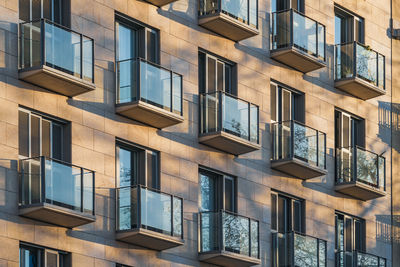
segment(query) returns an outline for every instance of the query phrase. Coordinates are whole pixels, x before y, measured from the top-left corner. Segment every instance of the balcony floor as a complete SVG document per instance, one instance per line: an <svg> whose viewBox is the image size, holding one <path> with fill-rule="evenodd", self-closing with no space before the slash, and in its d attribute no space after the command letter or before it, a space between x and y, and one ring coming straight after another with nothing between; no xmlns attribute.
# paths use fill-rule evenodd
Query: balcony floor
<svg viewBox="0 0 400 267"><path fill-rule="evenodd" d="M184 120L183 116L178 115L174 113L155 106L151 104L141 101L135 101L133 102L125 103L116 105L116 113L120 114L124 116L138 121L146 124L160 129L180 123Z"/></svg>
<svg viewBox="0 0 400 267"><path fill-rule="evenodd" d="M162 234L157 232L141 228L137 228L139 229L135 229L123 231L116 231L116 239L120 241L144 247L155 250L160 251L179 246L184 244L184 240L180 238Z"/></svg>
<svg viewBox="0 0 400 267"><path fill-rule="evenodd" d="M289 47L273 50L271 50L270 54L273 59L284 64L293 68L303 73L307 73L321 68L326 67L326 63L317 58L302 51L294 47Z"/></svg>
<svg viewBox="0 0 400 267"><path fill-rule="evenodd" d="M374 85L358 77L352 77L350 78L346 78L338 80L335 80L335 87L345 92L350 94L363 100L367 100L373 98L386 94L385 90L381 89Z"/></svg>
<svg viewBox="0 0 400 267"><path fill-rule="evenodd" d="M37 68L20 69L18 75L19 79L23 80L57 93L70 97L76 96L96 89L95 84L91 83L59 70L43 65Z"/></svg>
<svg viewBox="0 0 400 267"><path fill-rule="evenodd" d="M163 6L174 2L178 0L148 0L146 1L156 6L161 7Z"/></svg>
<svg viewBox="0 0 400 267"><path fill-rule="evenodd" d="M46 203L41 203L36 205L22 206L19 207L19 215L25 217L36 220L52 224L69 228L73 228L82 225L94 222L96 220L95 216L90 215L79 212L61 207L54 205Z"/></svg>
<svg viewBox="0 0 400 267"><path fill-rule="evenodd" d="M199 22L198 20L199 25L207 29L225 37L234 41L240 41L251 37L259 34L258 29L244 23L226 14L219 12L219 13L202 16L199 16Z"/></svg>
<svg viewBox="0 0 400 267"><path fill-rule="evenodd" d="M199 253L199 261L205 262L216 265L220 266L231 267L233 266L242 267L252 266L261 264L261 260L259 259L231 252L223 251L219 252Z"/></svg>
<svg viewBox="0 0 400 267"><path fill-rule="evenodd" d="M211 133L199 136L199 142L203 144L234 155L238 155L243 154L257 150L258 150L262 147L260 145L249 141L234 135L227 133L223 131Z"/></svg>
<svg viewBox="0 0 400 267"><path fill-rule="evenodd" d="M313 178L321 176L327 174L327 171L311 165L306 162L303 161L295 158L290 158L286 159L276 160L271 160L271 168L290 175L304 180Z"/></svg>
<svg viewBox="0 0 400 267"><path fill-rule="evenodd" d="M378 198L380 197L384 197L387 193L383 191L376 188L360 182L356 181L357 182L352 182L337 184L335 186L335 191L351 196L357 199L360 199L365 201Z"/></svg>

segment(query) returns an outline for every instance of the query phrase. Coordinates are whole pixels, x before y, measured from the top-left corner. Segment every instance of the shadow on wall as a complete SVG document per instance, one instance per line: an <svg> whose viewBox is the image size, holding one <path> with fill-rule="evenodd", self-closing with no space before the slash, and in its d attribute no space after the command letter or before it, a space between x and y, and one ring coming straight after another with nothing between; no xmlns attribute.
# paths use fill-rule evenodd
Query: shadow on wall
<svg viewBox="0 0 400 267"><path fill-rule="evenodd" d="M376 236L377 240L383 242L388 243L392 242L398 244L399 246L400 242L400 215L393 215L393 234L392 231L392 225L391 216L389 215L376 215Z"/></svg>
<svg viewBox="0 0 400 267"><path fill-rule="evenodd" d="M400 142L391 142L391 134L393 134L393 140L399 140L400 134L400 104L387 102L379 101L378 106L379 118L378 116L379 122L379 131L378 136L385 144L392 145L394 149L398 152L400 152Z"/></svg>
<svg viewBox="0 0 400 267"><path fill-rule="evenodd" d="M11 159L0 159L0 210L3 210L12 214L17 214L18 210L18 170L18 161Z"/></svg>

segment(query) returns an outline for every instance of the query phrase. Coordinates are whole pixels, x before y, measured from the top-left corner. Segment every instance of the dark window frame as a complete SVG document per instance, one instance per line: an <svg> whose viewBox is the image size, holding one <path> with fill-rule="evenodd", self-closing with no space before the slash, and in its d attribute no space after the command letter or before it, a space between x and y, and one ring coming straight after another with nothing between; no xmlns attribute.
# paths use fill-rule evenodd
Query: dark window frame
<svg viewBox="0 0 400 267"><path fill-rule="evenodd" d="M341 251L339 245L339 236L338 227L339 217L343 218L344 233L343 238L343 244L344 246L343 251L351 252L355 250L362 252L366 252L366 223L365 219L336 210L335 213L335 252ZM356 223L361 223L361 236L358 237L358 248L356 242ZM351 220L351 225L350 229L351 233L351 239L347 239L346 232L349 228L345 225ZM348 246L347 242L350 242L350 248Z"/></svg>
<svg viewBox="0 0 400 267"><path fill-rule="evenodd" d="M335 41L335 45L336 44L349 43L355 41L360 42L358 43L364 44L365 42L365 26L366 26L364 18L349 10L339 5L335 4L334 5L334 12L335 18L339 17L342 19L346 19L351 20L351 25L352 27L351 32L347 32L346 35L349 35L346 37L351 39L346 42L342 41L338 43L336 43L336 39ZM357 23L360 23L361 27L358 36L357 35L356 27ZM340 37L342 40L343 33L341 28L341 37ZM348 27L346 30L349 31ZM336 27L336 22L334 26ZM336 33L336 28L335 31Z"/></svg>
<svg viewBox="0 0 400 267"><path fill-rule="evenodd" d="M38 262L36 267L46 267L46 257L47 253L57 254L58 258L58 267L70 267L72 266L71 257L71 253L64 251L34 244L29 243L25 242L20 242L19 247L19 251L20 257L21 259L21 249L29 250L34 251L37 253ZM24 261L20 260L19 267L25 267L22 265Z"/></svg>

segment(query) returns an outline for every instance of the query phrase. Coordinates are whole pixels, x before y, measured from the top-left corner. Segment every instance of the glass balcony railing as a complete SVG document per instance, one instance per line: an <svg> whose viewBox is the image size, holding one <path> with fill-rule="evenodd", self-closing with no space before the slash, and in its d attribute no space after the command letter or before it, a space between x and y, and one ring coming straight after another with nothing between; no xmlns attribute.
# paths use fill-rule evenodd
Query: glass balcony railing
<svg viewBox="0 0 400 267"><path fill-rule="evenodd" d="M335 46L335 79L339 80L357 77L385 91L385 57L377 52L372 50L368 47L357 42L352 42L350 43L340 44Z"/></svg>
<svg viewBox="0 0 400 267"><path fill-rule="evenodd" d="M117 218L116 231L128 231L141 228L160 233L165 235L182 238L183 240L183 202L182 198L178 197L153 189L138 185L139 186L125 187L117 189Z"/></svg>
<svg viewBox="0 0 400 267"><path fill-rule="evenodd" d="M336 252L336 266L339 267L362 267L366 266L371 267L386 267L386 259L382 257L377 256L367 253L357 251L353 251L349 252L339 251L341 252Z"/></svg>
<svg viewBox="0 0 400 267"><path fill-rule="evenodd" d="M258 259L260 258L259 233L259 222L255 220L242 216L226 211L221 211L217 212L202 212L199 214L200 218L200 253L217 252L226 251Z"/></svg>
<svg viewBox="0 0 400 267"><path fill-rule="evenodd" d="M20 206L25 207L45 203L90 215L94 215L94 199L95 195L94 190L94 172L74 165L41 156L41 157L26 159L20 161L20 182L19 186L20 190Z"/></svg>
<svg viewBox="0 0 400 267"><path fill-rule="evenodd" d="M322 169L326 169L326 134L298 122L292 120L281 122L271 124L272 136L272 160L279 160L295 158Z"/></svg>
<svg viewBox="0 0 400 267"><path fill-rule="evenodd" d="M183 103L182 90L182 76L158 65L140 58L117 61L117 104L123 104L138 101L142 101L165 110L182 116L182 107Z"/></svg>
<svg viewBox="0 0 400 267"><path fill-rule="evenodd" d="M214 93L202 94L200 95L201 119L201 125L200 134L208 134L223 131L254 143L259 143L259 110L258 106L237 98L224 92L219 91Z"/></svg>
<svg viewBox="0 0 400 267"><path fill-rule="evenodd" d="M258 29L258 0L199 0L199 17L207 16L216 14L223 13L243 23L251 26Z"/></svg>
<svg viewBox="0 0 400 267"><path fill-rule="evenodd" d="M94 43L92 39L55 23L44 19L20 24L19 69L28 69L40 67L44 65L71 75L89 82L94 83Z"/></svg>
<svg viewBox="0 0 400 267"><path fill-rule="evenodd" d="M294 47L305 53L310 55L320 60L325 61L326 54L325 56L326 33L325 26L312 19L307 17L296 10L291 9L289 10L281 11L272 13L271 28L272 41L271 50L275 50Z"/></svg>
<svg viewBox="0 0 400 267"><path fill-rule="evenodd" d="M385 158L377 154L356 146L357 147L341 148L336 149L336 184L342 184L356 182L360 182L385 192Z"/></svg>
<svg viewBox="0 0 400 267"><path fill-rule="evenodd" d="M272 233L272 267L294 267L298 266L305 267L327 267L327 242L324 240L298 233L291 232L286 234L278 233Z"/></svg>

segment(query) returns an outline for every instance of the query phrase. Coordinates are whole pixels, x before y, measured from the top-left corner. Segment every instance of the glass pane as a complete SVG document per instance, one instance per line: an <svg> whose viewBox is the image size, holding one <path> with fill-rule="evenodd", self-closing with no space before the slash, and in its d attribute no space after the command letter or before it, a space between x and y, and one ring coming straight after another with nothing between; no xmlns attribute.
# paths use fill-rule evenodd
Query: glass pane
<svg viewBox="0 0 400 267"><path fill-rule="evenodd" d="M326 160L326 152L325 154L326 148L326 135L323 133L319 132L318 135L318 154L319 152L318 161L318 166L325 169L326 168L325 164Z"/></svg>
<svg viewBox="0 0 400 267"><path fill-rule="evenodd" d="M136 31L125 26L119 23L118 26L118 40L117 44L118 54L118 60L120 61L134 58L136 57L136 53L135 53L137 49L136 46Z"/></svg>
<svg viewBox="0 0 400 267"><path fill-rule="evenodd" d="M125 230L132 229L137 227L137 213L138 207L137 192L137 188L124 187L126 188L121 188L117 189L118 194L117 203L118 210L117 217L118 220L117 225L117 230Z"/></svg>
<svg viewBox="0 0 400 267"><path fill-rule="evenodd" d="M250 240L250 226L248 218L238 216L223 212L223 233L225 248L226 251L228 251L249 256L249 252L250 246L249 242Z"/></svg>
<svg viewBox="0 0 400 267"><path fill-rule="evenodd" d="M213 132L217 131L218 125L217 126L218 108L218 95L219 94L216 93L212 94L201 95L202 114L202 122L203 120L202 127L202 133L206 133Z"/></svg>
<svg viewBox="0 0 400 267"><path fill-rule="evenodd" d="M22 156L29 157L29 114L25 112L21 111L19 111L19 123L18 121L19 129L19 155Z"/></svg>
<svg viewBox="0 0 400 267"><path fill-rule="evenodd" d="M248 23L248 1L246 0L220 0L221 2L221 7L223 12L243 22Z"/></svg>
<svg viewBox="0 0 400 267"><path fill-rule="evenodd" d="M59 70L75 76L80 78L81 72L81 42L80 35L68 31L55 25L49 23L45 23L45 55L46 65ZM59 56L59 51L63 51L64 56Z"/></svg>
<svg viewBox="0 0 400 267"><path fill-rule="evenodd" d="M39 203L41 202L41 176L40 159L36 157L35 159L23 160L21 165L22 169L21 181L20 186L20 195L21 199L20 200L22 205L27 205Z"/></svg>
<svg viewBox="0 0 400 267"><path fill-rule="evenodd" d="M350 139L351 135L350 130L350 117L346 116L342 116L342 147L347 148L350 146Z"/></svg>
<svg viewBox="0 0 400 267"><path fill-rule="evenodd" d="M277 230L277 195L275 194L271 194L271 230Z"/></svg>
<svg viewBox="0 0 400 267"><path fill-rule="evenodd" d="M323 25L319 24L318 25L318 56L321 60L325 60L325 28Z"/></svg>
<svg viewBox="0 0 400 267"><path fill-rule="evenodd" d="M94 204L93 200L94 194L93 173L93 172L83 169L83 178L82 176L83 182L83 211L86 213L92 214L94 209Z"/></svg>
<svg viewBox="0 0 400 267"><path fill-rule="evenodd" d="M39 22L27 23L21 25L21 45L20 49L22 50L20 54L21 58L20 62L21 68L27 68L41 65L41 25L40 20Z"/></svg>
<svg viewBox="0 0 400 267"><path fill-rule="evenodd" d="M224 180L225 182L225 186L224 205L225 203L224 209L228 211L234 212L234 196L235 194L234 183L233 179L229 178L225 178Z"/></svg>
<svg viewBox="0 0 400 267"><path fill-rule="evenodd" d="M81 197L82 192L81 181L82 178L81 173L81 169L59 163L58 162L46 159L45 162L45 182L46 202L55 205L67 208L73 210L80 211L81 209L82 198Z"/></svg>
<svg viewBox="0 0 400 267"><path fill-rule="evenodd" d="M200 15L204 15L213 14L218 12L218 0L201 0L203 1L199 1L199 5L200 5L199 9L200 11Z"/></svg>
<svg viewBox="0 0 400 267"><path fill-rule="evenodd" d="M151 188L158 189L159 189L159 185L158 172L159 169L158 164L158 155L156 152L146 151L147 157L147 175L146 177L147 181L146 185Z"/></svg>
<svg viewBox="0 0 400 267"><path fill-rule="evenodd" d="M133 161L131 152L122 148L119 148L119 186L122 187L138 184L137 183L136 175L131 175L136 172L135 166L131 166ZM136 180L132 181L131 182L131 178ZM132 155L136 157L136 154Z"/></svg>
<svg viewBox="0 0 400 267"><path fill-rule="evenodd" d="M326 257L326 252L327 254L326 247L326 242L319 240L319 267L323 267L327 266Z"/></svg>
<svg viewBox="0 0 400 267"><path fill-rule="evenodd" d="M52 141L51 139L52 145L52 158L55 159L63 160L63 127L64 126L53 123L52 124Z"/></svg>
<svg viewBox="0 0 400 267"><path fill-rule="evenodd" d="M58 253L56 252L50 252L46 251L46 267L58 267Z"/></svg>
<svg viewBox="0 0 400 267"><path fill-rule="evenodd" d="M40 146L41 142L40 135L40 118L35 116L31 116L31 157L36 157L40 156Z"/></svg>
<svg viewBox="0 0 400 267"><path fill-rule="evenodd" d="M30 20L30 1L24 0L19 0L19 19L25 22L31 21Z"/></svg>
<svg viewBox="0 0 400 267"><path fill-rule="evenodd" d="M137 100L137 93L138 95L137 86L137 60L126 60L124 61L117 62L117 86L118 84L117 93L117 103L126 103Z"/></svg>
<svg viewBox="0 0 400 267"><path fill-rule="evenodd" d="M43 17L42 15L42 17L47 19L51 21L52 21L52 16L51 12L52 8L51 4L51 0L42 0Z"/></svg>
<svg viewBox="0 0 400 267"><path fill-rule="evenodd" d="M293 41L294 46L301 50L314 56L317 56L317 23L314 21L305 17L297 12L293 11Z"/></svg>
<svg viewBox="0 0 400 267"><path fill-rule="evenodd" d="M379 54L378 55L378 87L382 89L385 89L385 57Z"/></svg>
<svg viewBox="0 0 400 267"><path fill-rule="evenodd" d="M94 62L93 57L93 40L83 36L82 39L82 65L83 63L82 78L85 80L89 82L93 82L93 66Z"/></svg>
<svg viewBox="0 0 400 267"><path fill-rule="evenodd" d="M377 182L378 168L378 157L376 154L357 148L357 167L356 171L357 175L357 180L376 187L378 186Z"/></svg>
<svg viewBox="0 0 400 267"><path fill-rule="evenodd" d="M178 198L174 197L173 200L173 235L175 236L182 237L182 200Z"/></svg>
<svg viewBox="0 0 400 267"><path fill-rule="evenodd" d="M171 196L162 193L154 192L148 189L140 188L141 198L140 196L141 214L141 221L142 227L147 229L165 234L171 235L172 228L171 225L172 214L171 213L172 209Z"/></svg>
<svg viewBox="0 0 400 267"><path fill-rule="evenodd" d="M277 49L286 47L291 45L290 22L290 12L279 12L277 13L273 13L272 16L272 49Z"/></svg>
<svg viewBox="0 0 400 267"><path fill-rule="evenodd" d="M257 221L251 220L251 254L250 256L252 257L259 258L259 238L258 234L259 230L259 224Z"/></svg>
<svg viewBox="0 0 400 267"><path fill-rule="evenodd" d="M248 103L223 94L222 97L222 105L223 109L222 114L223 119L222 124L224 131L229 133L240 137L244 139L249 139L249 105Z"/></svg>
<svg viewBox="0 0 400 267"><path fill-rule="evenodd" d="M271 95L270 93L271 109L271 120L273 121L277 121L277 86L275 84L271 84L270 87Z"/></svg>
<svg viewBox="0 0 400 267"><path fill-rule="evenodd" d="M385 158L380 156L378 158L378 170L379 174L378 176L379 180L379 184L378 185L381 190L385 190L386 179L385 172Z"/></svg>
<svg viewBox="0 0 400 267"><path fill-rule="evenodd" d="M147 40L146 41L147 49L146 47L147 56L147 60L154 63L157 63L157 36L155 31L148 29L146 29Z"/></svg>
<svg viewBox="0 0 400 267"><path fill-rule="evenodd" d="M349 78L354 76L353 67L354 62L353 57L354 59L353 52L354 46L353 42L348 44L336 45L336 79L340 79Z"/></svg>
<svg viewBox="0 0 400 267"><path fill-rule="evenodd" d="M317 165L317 142L318 134L316 130L307 127L293 122L294 146L294 156L297 158L307 162L312 165Z"/></svg>
<svg viewBox="0 0 400 267"><path fill-rule="evenodd" d="M319 255L318 248L318 240L314 238L300 235L296 234L294 234L294 266L311 267L318 266L318 259Z"/></svg>
<svg viewBox="0 0 400 267"><path fill-rule="evenodd" d="M258 108L257 106L250 104L250 141L256 143L260 142L259 141L258 132L258 114L259 116Z"/></svg>
<svg viewBox="0 0 400 267"><path fill-rule="evenodd" d="M216 205L216 198L215 200L216 192L216 183L215 178L204 174L200 174L200 210L203 211L213 211Z"/></svg>
<svg viewBox="0 0 400 267"><path fill-rule="evenodd" d="M211 212L200 213L201 219L200 224L201 252L206 252L211 251L218 250L218 235L220 226L218 224L218 219L219 213Z"/></svg>
<svg viewBox="0 0 400 267"><path fill-rule="evenodd" d="M292 104L291 106L292 94L291 92L286 90L282 90L282 111L281 109L282 115L282 120L283 122L291 120Z"/></svg>
<svg viewBox="0 0 400 267"><path fill-rule="evenodd" d="M258 6L257 8L258 1L256 0L249 0L250 10L250 14L249 21L250 25L257 28L258 26Z"/></svg>
<svg viewBox="0 0 400 267"><path fill-rule="evenodd" d="M356 44L356 55L357 59L356 66L357 76L375 85L377 85L377 57L377 53L369 49L358 44Z"/></svg>
<svg viewBox="0 0 400 267"><path fill-rule="evenodd" d="M302 232L302 206L300 201L298 201L294 200L293 202L292 200L293 208L293 230L297 232Z"/></svg>
<svg viewBox="0 0 400 267"><path fill-rule="evenodd" d="M19 267L38 267L39 265L40 259L38 258L40 254L36 248L26 247L22 247L20 248L19 257L20 263Z"/></svg>
<svg viewBox="0 0 400 267"><path fill-rule="evenodd" d="M168 111L171 111L171 80L172 76L171 72L151 64L147 62L141 61L140 64L140 92L141 100L153 105L159 107Z"/></svg>
<svg viewBox="0 0 400 267"><path fill-rule="evenodd" d="M357 266L365 266L378 267L379 265L378 257L369 254L365 254L360 252L357 252Z"/></svg>
<svg viewBox="0 0 400 267"><path fill-rule="evenodd" d="M31 20L36 20L41 18L41 0L31 0L31 6L32 4L31 11L32 15Z"/></svg>
<svg viewBox="0 0 400 267"><path fill-rule="evenodd" d="M217 90L224 91L224 65L223 63L218 61L217 64Z"/></svg>
<svg viewBox="0 0 400 267"><path fill-rule="evenodd" d="M209 92L211 93L217 90L216 85L216 60L212 58L208 57L207 58L207 80L207 92Z"/></svg>
<svg viewBox="0 0 400 267"><path fill-rule="evenodd" d="M48 157L52 156L51 155L51 149L50 144L51 146L50 135L50 122L48 121L42 120L42 155Z"/></svg>
<svg viewBox="0 0 400 267"><path fill-rule="evenodd" d="M172 105L173 109L173 112L179 115L182 115L182 76L181 76L174 73L172 74L173 76L173 101Z"/></svg>

